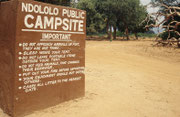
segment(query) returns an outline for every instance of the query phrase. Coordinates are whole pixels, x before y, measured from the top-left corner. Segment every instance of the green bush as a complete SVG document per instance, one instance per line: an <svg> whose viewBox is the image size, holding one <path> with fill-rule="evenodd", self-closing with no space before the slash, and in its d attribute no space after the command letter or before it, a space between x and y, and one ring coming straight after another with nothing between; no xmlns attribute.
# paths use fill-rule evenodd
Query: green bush
<svg viewBox="0 0 180 117"><path fill-rule="evenodd" d="M151 37L149 38L153 37L156 37L156 34L152 33L138 33L138 35L137 33L138 37ZM126 35L122 32L118 31L117 34L118 37L122 37ZM132 33L130 33L129 36L134 36L134 34Z"/></svg>
<svg viewBox="0 0 180 117"><path fill-rule="evenodd" d="M163 39L161 40L167 40L169 33L167 32L162 33L159 37ZM175 37L177 40L179 36L173 32L170 33L170 38Z"/></svg>
<svg viewBox="0 0 180 117"><path fill-rule="evenodd" d="M148 38L156 37L156 34L148 33L138 33L138 37L150 37Z"/></svg>
<svg viewBox="0 0 180 117"><path fill-rule="evenodd" d="M124 35L124 33L119 31L117 31L116 35L119 37L123 37Z"/></svg>
<svg viewBox="0 0 180 117"><path fill-rule="evenodd" d="M87 36L97 36L101 37L106 36L106 33L88 33Z"/></svg>

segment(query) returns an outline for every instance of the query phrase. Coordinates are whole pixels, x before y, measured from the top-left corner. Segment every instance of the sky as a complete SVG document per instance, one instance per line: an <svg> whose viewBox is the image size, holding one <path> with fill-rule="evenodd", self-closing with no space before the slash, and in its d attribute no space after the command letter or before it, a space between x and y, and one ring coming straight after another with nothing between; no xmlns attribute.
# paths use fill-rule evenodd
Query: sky
<svg viewBox="0 0 180 117"><path fill-rule="evenodd" d="M148 4L151 0L140 0L143 5L144 5Z"/></svg>
<svg viewBox="0 0 180 117"><path fill-rule="evenodd" d="M148 13L153 13L158 11L158 8L156 8L148 7L147 9ZM150 0L140 0L141 2L141 4L146 5L150 3L152 1Z"/></svg>
<svg viewBox="0 0 180 117"><path fill-rule="evenodd" d="M154 8L150 6L148 7L147 8L148 13L152 14L150 13L156 13L157 12L159 8ZM150 0L140 0L142 5L146 5L150 3L152 1ZM158 31L162 32L164 30L161 28L157 29L159 28L153 28L153 31L156 33L158 33ZM163 21L164 18L162 17L160 18L159 19L160 22Z"/></svg>

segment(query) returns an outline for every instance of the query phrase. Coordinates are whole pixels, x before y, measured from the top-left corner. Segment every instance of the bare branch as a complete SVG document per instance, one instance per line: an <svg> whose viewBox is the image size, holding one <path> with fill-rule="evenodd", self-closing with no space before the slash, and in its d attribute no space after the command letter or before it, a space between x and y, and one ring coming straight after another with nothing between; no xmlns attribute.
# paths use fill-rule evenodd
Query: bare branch
<svg viewBox="0 0 180 117"><path fill-rule="evenodd" d="M180 36L180 30L179 32L178 28L180 25L180 21L176 21L175 18L176 17L180 17L180 7L172 6L166 6L168 5L161 3L159 3L155 5L157 5L165 8L164 11L165 12L160 12L148 14L148 15L144 21L143 19L143 22L141 24L145 22L147 22L147 25L144 27L147 29L155 27L155 28L159 28L161 27L165 29L163 32L157 34L156 41L157 41L160 35L166 32L168 33L167 41L172 44L171 40L173 40L176 38L171 35L172 33L170 32L173 32L179 36ZM156 23L154 24L149 24L152 17L156 17L154 19ZM159 21L159 18L161 18L164 17L164 20L163 21ZM180 41L180 38L177 38L179 39L175 39L178 41ZM149 3L148 6L150 5ZM159 44L159 41L158 42Z"/></svg>

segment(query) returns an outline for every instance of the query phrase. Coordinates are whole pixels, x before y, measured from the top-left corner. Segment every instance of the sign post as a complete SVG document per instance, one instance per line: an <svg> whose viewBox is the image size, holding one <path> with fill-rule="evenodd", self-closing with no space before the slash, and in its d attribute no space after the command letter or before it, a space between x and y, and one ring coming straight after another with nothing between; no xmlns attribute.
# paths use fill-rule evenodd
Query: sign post
<svg viewBox="0 0 180 117"><path fill-rule="evenodd" d="M85 66L85 51L86 25L86 12L81 10L37 2L30 0L18 0L16 1L2 2L0 8L0 57L0 107L7 113L13 117L21 117L34 111L56 105L62 102L84 96L85 92L85 76L84 72Z"/></svg>

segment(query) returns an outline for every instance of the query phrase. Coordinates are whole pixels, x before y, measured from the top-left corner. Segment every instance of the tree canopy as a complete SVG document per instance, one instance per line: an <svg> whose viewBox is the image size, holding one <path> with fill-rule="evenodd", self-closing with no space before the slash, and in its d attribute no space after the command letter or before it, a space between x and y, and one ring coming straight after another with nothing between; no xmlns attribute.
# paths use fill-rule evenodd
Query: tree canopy
<svg viewBox="0 0 180 117"><path fill-rule="evenodd" d="M105 27L102 14L101 14L98 12L97 11L95 7L95 3L94 5L95 1L94 3L95 0L82 0L78 3L77 8L79 8L88 12L86 12L87 14L87 24L86 22L87 28L87 32L88 34L97 33L101 32L104 28Z"/></svg>
<svg viewBox="0 0 180 117"><path fill-rule="evenodd" d="M48 3L59 5L68 6L70 6L70 0L35 0L38 1Z"/></svg>
<svg viewBox="0 0 180 117"><path fill-rule="evenodd" d="M108 38L112 39L111 34L112 36L112 28L114 32L114 34L113 38L115 39L116 39L116 32L117 28L119 31L125 32L127 39L129 39L129 35L128 37L129 32L133 33L144 32L145 30L143 26L140 26L140 24L145 18L147 14L147 12L145 8L141 5L139 0L80 0L80 1L77 8L79 8L87 11L87 31L90 33L96 32L103 31L106 29L107 35L108 33ZM89 29L93 29L94 30L89 30Z"/></svg>

